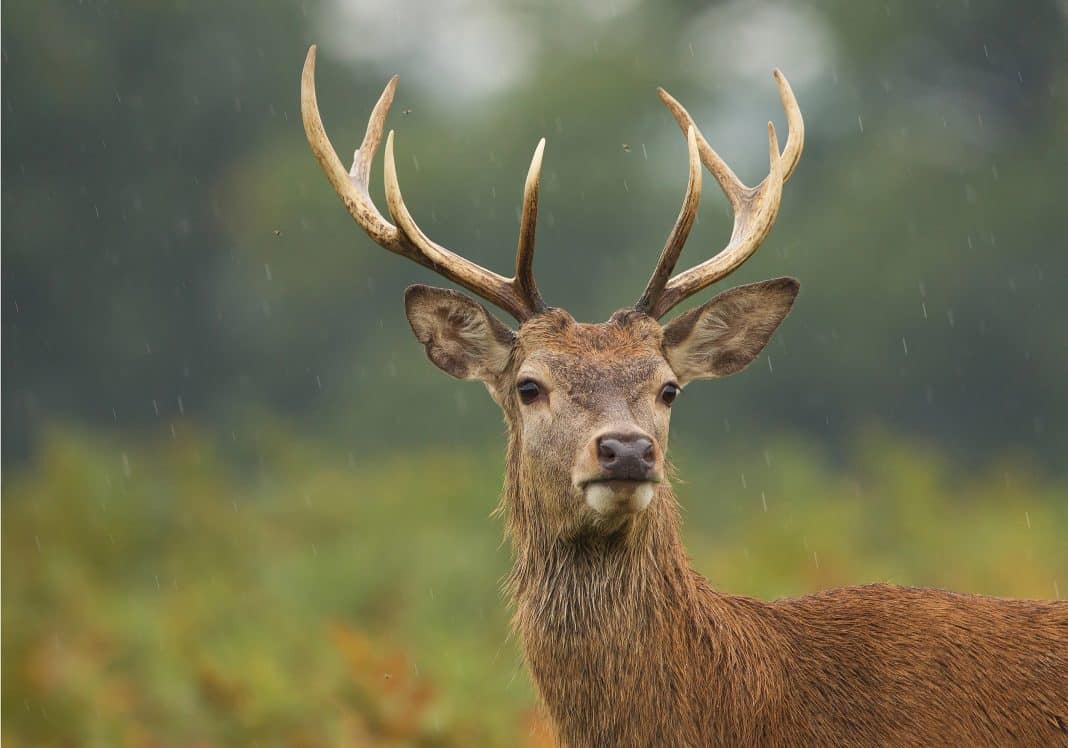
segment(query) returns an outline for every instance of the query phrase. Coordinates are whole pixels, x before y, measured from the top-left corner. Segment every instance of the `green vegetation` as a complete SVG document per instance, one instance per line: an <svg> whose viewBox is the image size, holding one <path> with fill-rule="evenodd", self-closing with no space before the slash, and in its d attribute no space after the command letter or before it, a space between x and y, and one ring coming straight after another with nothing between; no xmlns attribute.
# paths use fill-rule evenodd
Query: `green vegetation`
<svg viewBox="0 0 1068 748"><path fill-rule="evenodd" d="M489 517L501 482L502 448L427 450L386 459L354 460L321 444L293 442L277 430L263 428L258 463L237 469L226 444L182 429L137 447L78 430L51 430L34 465L5 481L3 565L3 736L5 745L506 745L547 743L498 586L509 562L499 521ZM799 594L829 586L882 580L1004 595L1051 597L1068 586L1068 513L1063 482L1038 480L1030 466L1010 461L962 476L928 449L877 435L862 440L846 469L836 469L798 440L785 438L762 450L716 456L685 454L678 460L688 543L696 566L723 590L768 597Z"/></svg>

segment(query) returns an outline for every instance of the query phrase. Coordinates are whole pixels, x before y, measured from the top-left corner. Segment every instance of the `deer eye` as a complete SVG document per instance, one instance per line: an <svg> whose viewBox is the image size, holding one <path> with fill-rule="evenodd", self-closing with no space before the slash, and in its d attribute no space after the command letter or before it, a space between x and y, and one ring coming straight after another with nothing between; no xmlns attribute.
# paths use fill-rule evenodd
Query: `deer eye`
<svg viewBox="0 0 1068 748"><path fill-rule="evenodd" d="M541 394L541 388L535 380L526 379L519 382L517 386L517 391L521 400L525 404L529 404L535 401Z"/></svg>
<svg viewBox="0 0 1068 748"><path fill-rule="evenodd" d="M681 391L680 387L673 383L667 383L662 387L659 397L664 404L670 407Z"/></svg>

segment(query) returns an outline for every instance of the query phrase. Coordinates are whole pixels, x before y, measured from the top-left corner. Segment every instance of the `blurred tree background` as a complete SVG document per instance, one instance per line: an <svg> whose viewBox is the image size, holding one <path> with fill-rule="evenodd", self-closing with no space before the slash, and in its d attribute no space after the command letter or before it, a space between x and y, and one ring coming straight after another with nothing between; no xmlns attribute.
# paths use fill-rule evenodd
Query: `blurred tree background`
<svg viewBox="0 0 1068 748"><path fill-rule="evenodd" d="M791 81L806 119L806 149L770 238L730 284L789 274L802 279L800 301L762 360L741 376L689 389L675 412L673 439L696 566L728 591L773 596L879 579L1009 595L1061 597L1068 584L1066 471L1068 382L1068 216L1061 204L1068 185L1068 10L1063 2L692 2L545 3L395 0L269 2L11 0L3 5L3 738L15 745L454 744L547 742L496 586L509 561L490 518L503 466L500 415L478 386L455 383L428 366L404 319L400 294L407 283L444 281L374 246L349 219L308 151L300 122L297 81L308 43L319 42L319 99L328 132L344 161L360 140L369 111L390 74L402 74L393 114L401 178L414 216L435 239L502 273L512 261L523 177L537 138L547 136L536 274L547 300L592 321L636 300L678 209L685 183L685 141L654 93L661 84L682 101L742 179L755 183L766 170L765 120L786 130L770 70L779 66ZM707 178L703 211L681 262L697 262L723 246L731 226L727 205Z"/></svg>

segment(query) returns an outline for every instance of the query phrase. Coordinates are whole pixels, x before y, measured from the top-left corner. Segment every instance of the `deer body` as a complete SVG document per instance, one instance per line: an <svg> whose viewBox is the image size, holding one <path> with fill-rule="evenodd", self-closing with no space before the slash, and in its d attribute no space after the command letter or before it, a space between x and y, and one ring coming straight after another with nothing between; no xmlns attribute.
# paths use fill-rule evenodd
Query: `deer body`
<svg viewBox="0 0 1068 748"><path fill-rule="evenodd" d="M670 488L664 487L651 505L646 521L657 528L636 526L611 538L543 546L548 552L538 560L519 557L513 577L514 621L535 683L564 744L574 746L613 745L641 746L766 745L931 746L1054 745L1068 743L1068 605L1009 600L879 584L843 589L772 603L718 593L688 565L678 535L678 521ZM519 548L526 547L520 528L509 528ZM505 487L513 498L518 487Z"/></svg>
<svg viewBox="0 0 1068 748"><path fill-rule="evenodd" d="M514 332L463 293L417 285L405 292L406 315L432 363L456 378L482 382L505 414L509 436L503 508L515 561L509 581L515 621L533 678L563 743L574 746L839 745L1068 745L1068 603L1007 600L885 585L850 588L770 603L718 593L689 566L679 535L678 504L666 480L670 407L687 383L737 374L757 357L792 308L800 284L788 277L733 288L663 324L657 321L680 302L730 273L755 252L774 222L785 183L801 156L804 123L785 77L775 71L790 133L782 153L769 122L769 175L753 189L744 185L712 149L682 105L661 90L661 97L686 135L690 169L683 206L639 302L599 324L577 323L566 311L546 306L533 279L533 247L544 140L538 145L526 180L514 277L502 277L433 242L416 225L401 197L390 132L384 153L388 221L371 202L367 182L397 82L391 79L374 110L350 172L345 171L325 134L314 93L315 47L309 50L302 80L302 114L311 149L352 216L379 245L440 273L512 314L521 324ZM736 215L728 246L712 258L672 276L700 202L702 163L720 184Z"/></svg>
<svg viewBox="0 0 1068 748"><path fill-rule="evenodd" d="M678 505L669 484L661 482L647 508L604 527L578 523L565 511L577 498L529 455L538 453L539 433L523 424L519 404L504 404L510 435L502 507L516 560L508 585L514 607L513 627L519 632L532 677L566 746L615 745L1048 745L1068 741L1068 603L1010 600L888 585L854 587L771 603L719 593L689 565L681 539ZM646 320L625 314L604 325L577 324L556 310L521 329L516 347L520 356L553 340L555 370L541 373L554 381L571 379L567 395L594 411L611 410L617 392L633 391L647 373L627 367L616 373L602 361L622 349L633 362L665 343ZM593 370L593 377L575 376L575 366ZM639 423L655 433L657 428L638 417Z"/></svg>

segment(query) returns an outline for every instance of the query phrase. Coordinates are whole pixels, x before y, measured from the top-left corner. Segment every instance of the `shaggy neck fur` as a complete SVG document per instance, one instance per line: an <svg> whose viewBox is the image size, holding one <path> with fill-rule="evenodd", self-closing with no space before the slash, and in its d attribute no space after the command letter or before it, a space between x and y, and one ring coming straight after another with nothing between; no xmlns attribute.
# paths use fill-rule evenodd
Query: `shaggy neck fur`
<svg viewBox="0 0 1068 748"><path fill-rule="evenodd" d="M781 650L778 633L759 615L759 602L719 595L690 568L681 543L677 502L668 484L662 484L647 511L633 517L613 533L551 534L536 514L573 497L538 496L532 482L519 480L518 470L506 480L505 497L515 561L509 585L515 609L513 624L521 637L530 671L562 741L568 745L708 745L713 729L723 743L750 743L770 725L754 733L754 715L773 713L767 706L780 697L777 688L785 680L785 662L769 654Z"/></svg>
<svg viewBox="0 0 1068 748"><path fill-rule="evenodd" d="M669 485L662 484L648 509L609 534L552 529L545 517L575 498L551 493L551 486L525 477L512 440L503 500L516 561L508 583L514 606L513 625L520 636L531 675L564 746L635 745L692 746L719 745L1068 745L1068 603L1009 600L879 584L837 590L770 603L715 592L689 565L680 541L678 507Z"/></svg>

